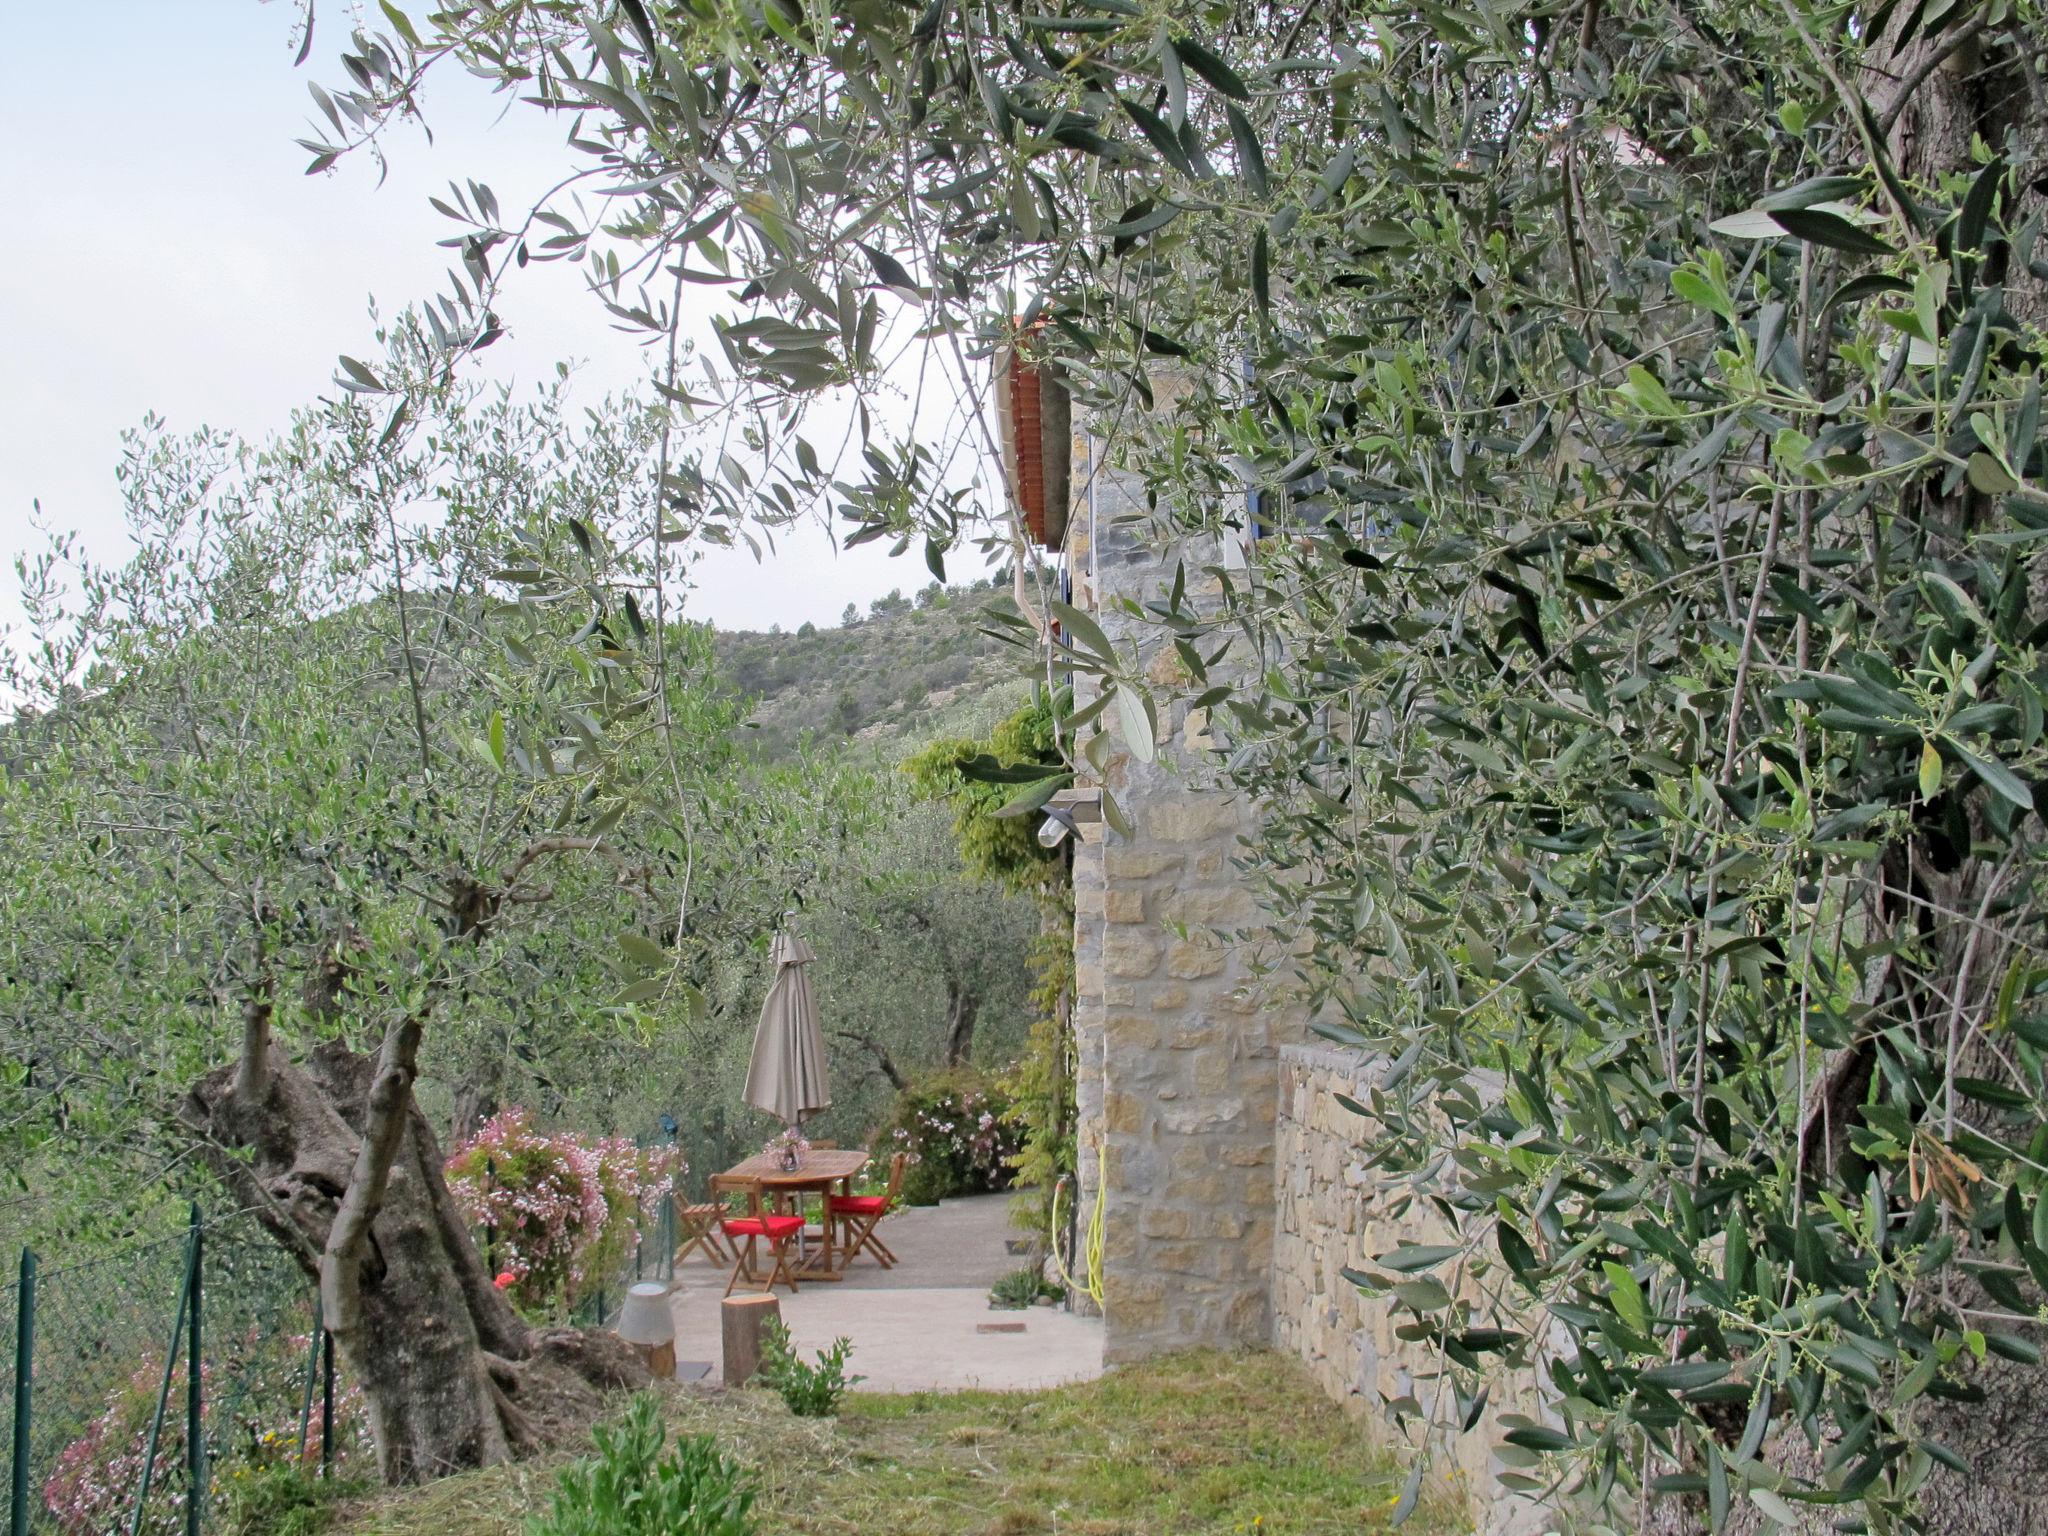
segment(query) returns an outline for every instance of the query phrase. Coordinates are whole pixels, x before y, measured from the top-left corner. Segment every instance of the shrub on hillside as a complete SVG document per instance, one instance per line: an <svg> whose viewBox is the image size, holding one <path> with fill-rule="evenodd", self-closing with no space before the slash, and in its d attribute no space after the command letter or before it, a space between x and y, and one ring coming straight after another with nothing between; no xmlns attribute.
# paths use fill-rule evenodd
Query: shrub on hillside
<svg viewBox="0 0 2048 1536"><path fill-rule="evenodd" d="M886 1132L877 1145L878 1162L897 1151L909 1156L901 1197L909 1204L930 1204L944 1198L998 1191L1009 1186L1021 1136L1007 1093L968 1074L951 1073L911 1083L899 1096Z"/></svg>
<svg viewBox="0 0 2048 1536"><path fill-rule="evenodd" d="M515 1306L530 1316L554 1316L573 1306L591 1287L602 1285L621 1268L638 1237L640 1207L666 1198L684 1169L672 1148L637 1148L628 1138L584 1138L568 1132L544 1133L535 1129L528 1111L514 1107L495 1117L448 1159L445 1172L451 1191L467 1220L488 1232L486 1257Z"/></svg>
<svg viewBox="0 0 2048 1536"><path fill-rule="evenodd" d="M562 1470L547 1513L528 1522L529 1536L752 1536L754 1491L739 1465L718 1448L715 1438L707 1434L681 1437L663 1454L666 1431L655 1395L637 1395L621 1422L593 1430L598 1454Z"/></svg>
<svg viewBox="0 0 2048 1536"><path fill-rule="evenodd" d="M185 1365L181 1359L173 1368L150 1478L151 1490L138 1525L133 1513L148 1455L151 1424L164 1385L162 1360L146 1358L111 1389L101 1410L59 1453L42 1490L45 1508L62 1536L103 1536L104 1532L136 1530L148 1536L176 1536L185 1529ZM220 1364L202 1365L202 1426L212 1461L211 1480L216 1492L233 1505L242 1486L289 1471L295 1477L303 1468L297 1426L309 1336L281 1334L243 1339ZM344 1473L367 1453L368 1442L359 1392L344 1383L335 1403L335 1466ZM317 1419L311 1427L303 1460L318 1468L320 1446Z"/></svg>
<svg viewBox="0 0 2048 1536"><path fill-rule="evenodd" d="M761 1367L754 1380L778 1393L791 1413L799 1417L834 1417L845 1391L865 1377L846 1374L845 1366L852 1347L848 1337L837 1337L829 1348L816 1352L815 1364L803 1362L793 1351L786 1325L772 1319L763 1329Z"/></svg>

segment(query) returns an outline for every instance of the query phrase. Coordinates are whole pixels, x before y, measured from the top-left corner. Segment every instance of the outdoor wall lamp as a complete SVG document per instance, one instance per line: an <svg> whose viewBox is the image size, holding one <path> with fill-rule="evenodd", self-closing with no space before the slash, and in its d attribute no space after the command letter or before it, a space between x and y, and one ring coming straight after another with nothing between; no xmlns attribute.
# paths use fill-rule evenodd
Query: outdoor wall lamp
<svg viewBox="0 0 2048 1536"><path fill-rule="evenodd" d="M1042 821L1037 833L1037 841L1041 847L1049 850L1058 846L1075 829L1075 822L1071 815L1063 809L1048 806L1044 811Z"/></svg>
<svg viewBox="0 0 2048 1536"><path fill-rule="evenodd" d="M1102 822L1101 788L1076 786L1061 790L1052 796L1043 811L1044 819L1037 835L1040 846L1049 849L1056 847L1070 834L1078 835L1082 826Z"/></svg>

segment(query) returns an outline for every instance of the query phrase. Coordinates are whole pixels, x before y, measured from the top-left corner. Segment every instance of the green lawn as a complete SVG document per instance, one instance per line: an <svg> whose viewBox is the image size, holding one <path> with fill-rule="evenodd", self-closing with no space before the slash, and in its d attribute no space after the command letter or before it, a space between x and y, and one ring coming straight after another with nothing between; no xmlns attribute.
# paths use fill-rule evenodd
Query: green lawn
<svg viewBox="0 0 2048 1536"><path fill-rule="evenodd" d="M1322 1396L1293 1363L1276 1355L1197 1353L1119 1370L1092 1384L1041 1392L850 1396L838 1420L795 1420L770 1394L673 1395L670 1417L678 1431L711 1431L755 1473L761 1536L1233 1536L1285 1536L1383 1530L1399 1485L1399 1472L1370 1446L1360 1426ZM345 1511L336 1528L356 1536L518 1536L527 1514L544 1506L553 1467L529 1464L455 1478L407 1494L383 1495ZM1443 1533L1459 1526L1425 1506L1403 1532Z"/></svg>

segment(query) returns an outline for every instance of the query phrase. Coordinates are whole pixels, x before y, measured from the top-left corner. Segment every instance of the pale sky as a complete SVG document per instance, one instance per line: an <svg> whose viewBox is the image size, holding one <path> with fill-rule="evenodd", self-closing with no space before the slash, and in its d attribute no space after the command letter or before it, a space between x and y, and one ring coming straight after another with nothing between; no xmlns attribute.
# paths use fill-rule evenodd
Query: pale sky
<svg viewBox="0 0 2048 1536"><path fill-rule="evenodd" d="M376 355L365 304L373 294L387 315L438 290L451 254L433 243L452 229L425 201L453 176L488 181L508 211L582 161L561 145L561 126L526 108L499 120L500 103L452 72L426 100L435 143L404 134L381 188L367 158L310 179L296 138L313 134L308 78L333 83L348 7L323 0L312 58L295 71L289 39L297 9L285 0L95 0L90 23L70 5L14 6L0 76L0 360L0 631L19 619L11 567L17 550L40 543L29 522L38 498L46 524L78 530L95 557L117 558L125 547L113 474L121 433L153 409L175 433L210 424L256 440L282 426L293 408L329 390L337 354ZM843 607L930 580L917 554L893 561L875 544L839 553L821 527L805 526L763 565L745 551L715 552L697 567L689 614L731 628L837 622ZM557 359L577 360L593 393L643 379L648 359L583 292L572 268L533 265L499 306L509 334L481 357L485 376L518 382L550 376ZM947 562L954 581L984 574L973 550L960 549Z"/></svg>

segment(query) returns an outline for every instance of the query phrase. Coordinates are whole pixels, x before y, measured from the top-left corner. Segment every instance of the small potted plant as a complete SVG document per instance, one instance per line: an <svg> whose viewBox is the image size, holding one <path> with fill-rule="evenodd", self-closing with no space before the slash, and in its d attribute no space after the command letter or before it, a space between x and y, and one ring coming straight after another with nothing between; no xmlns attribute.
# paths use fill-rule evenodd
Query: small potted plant
<svg viewBox="0 0 2048 1536"><path fill-rule="evenodd" d="M763 1150L776 1160L784 1171L794 1172L802 1167L810 1149L810 1143L799 1128L791 1125L769 1140Z"/></svg>

